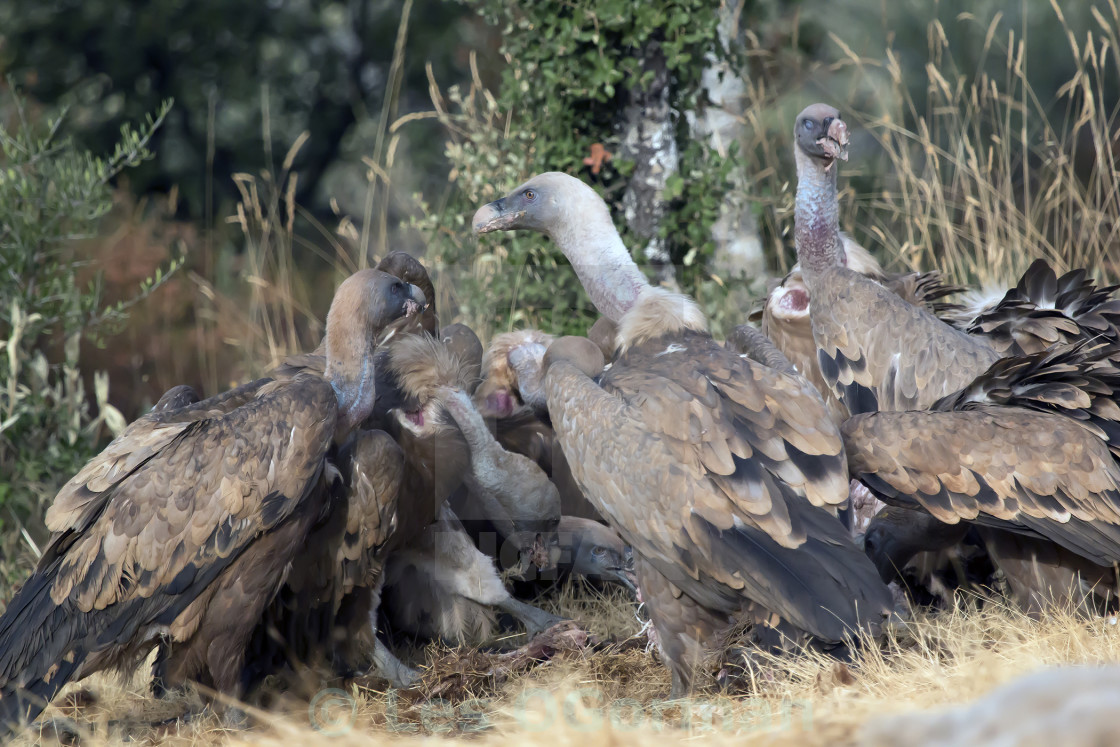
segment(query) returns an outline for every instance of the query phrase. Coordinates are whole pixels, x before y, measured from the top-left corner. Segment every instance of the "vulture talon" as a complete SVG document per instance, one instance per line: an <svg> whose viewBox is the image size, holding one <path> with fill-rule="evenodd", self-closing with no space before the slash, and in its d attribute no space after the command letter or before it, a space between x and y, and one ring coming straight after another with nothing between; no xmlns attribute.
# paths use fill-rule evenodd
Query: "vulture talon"
<svg viewBox="0 0 1120 747"><path fill-rule="evenodd" d="M395 689L410 689L418 683L422 676L421 672L406 665L390 651L380 638L376 638L373 654L373 662L366 676L376 677L387 680Z"/></svg>
<svg viewBox="0 0 1120 747"><path fill-rule="evenodd" d="M527 630L529 640L558 624L570 622L567 618L554 615L534 606L510 597L495 606L511 615L521 623Z"/></svg>

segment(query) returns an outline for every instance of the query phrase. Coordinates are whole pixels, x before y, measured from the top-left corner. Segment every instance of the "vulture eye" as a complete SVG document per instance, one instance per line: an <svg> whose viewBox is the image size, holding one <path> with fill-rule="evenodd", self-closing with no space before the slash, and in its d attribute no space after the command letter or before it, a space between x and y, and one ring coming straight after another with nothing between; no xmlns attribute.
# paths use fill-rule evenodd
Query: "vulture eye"
<svg viewBox="0 0 1120 747"><path fill-rule="evenodd" d="M802 121L802 127L807 131L813 129L813 123L811 119L806 119Z"/></svg>
<svg viewBox="0 0 1120 747"><path fill-rule="evenodd" d="M523 194L527 201L534 201L536 197L535 191L531 189L526 189Z"/></svg>
<svg viewBox="0 0 1120 747"><path fill-rule="evenodd" d="M591 552L592 556L597 559L600 559L606 556L607 551L605 547L601 546L595 546Z"/></svg>
<svg viewBox="0 0 1120 747"><path fill-rule="evenodd" d="M404 291L404 286L402 282L398 281L391 286L391 293L394 295L399 295Z"/></svg>

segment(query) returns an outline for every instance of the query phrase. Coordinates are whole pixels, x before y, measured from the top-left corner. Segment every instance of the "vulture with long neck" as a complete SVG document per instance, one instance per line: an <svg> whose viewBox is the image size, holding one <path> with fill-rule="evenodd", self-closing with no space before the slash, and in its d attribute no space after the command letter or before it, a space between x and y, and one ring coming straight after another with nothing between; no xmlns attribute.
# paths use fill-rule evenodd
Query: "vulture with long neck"
<svg viewBox="0 0 1120 747"><path fill-rule="evenodd" d="M798 180L795 208L795 242L802 275L812 301L810 315L820 374L850 414L880 411L923 409L967 385L1000 357L991 346L956 329L847 266L838 221L837 177L839 160L847 160L848 132L838 110L825 104L813 104L796 117L794 136Z"/></svg>
<svg viewBox="0 0 1120 747"><path fill-rule="evenodd" d="M393 399L399 404L389 411L386 426L403 448L406 468L397 510L397 526L384 551L387 562L385 598L392 608L385 613L405 630L427 634L433 632L424 619L440 618L450 625L467 625L478 615L462 613L472 603L482 605L496 604L519 620L530 632L538 632L559 620L504 594L496 603L493 596L480 590L478 598L464 597L465 603L449 596L438 609L429 601L444 590L453 596L457 587L440 584L452 577L481 579L487 567L479 565L476 548L466 549L458 536L443 544L434 540L443 534L438 525L450 496L466 481L474 481L497 492L487 497L496 504L495 512L521 531L531 531L518 522L526 520L532 531L558 511L555 496L548 496L545 477L514 469L504 472L510 455L495 453L500 449L488 432L480 433L470 413L476 415L468 394L477 382L478 361L469 359L468 351L479 350L462 330L446 343L427 335L407 335L388 344L388 382L401 391ZM468 637L449 626L437 630L439 636L451 641ZM521 482L528 479L532 501L515 492L524 487ZM404 605L401 601L417 589L416 598ZM461 530L457 519L442 526ZM555 517L547 520L555 531Z"/></svg>
<svg viewBox="0 0 1120 747"><path fill-rule="evenodd" d="M836 175L838 159L846 158L847 130L836 109L819 103L801 112L795 125L798 183L795 237L799 257L814 300L811 319L822 371L854 415L842 425L850 474L888 504L925 511L943 523L974 522L994 559L1006 572L1016 598L1033 611L1044 596L1061 601L1079 590L1076 583L1052 584L1057 575L1069 579L1085 568L1081 558L1106 569L1120 559L1120 410L1118 406L1120 349L1114 343L1084 339L1024 356L1004 358L989 343L967 335L895 297L843 265L837 217ZM1086 313L1084 328L1108 326L1106 314L1098 320ZM1083 286L1083 274L1067 278L1069 287Z"/></svg>
<svg viewBox="0 0 1120 747"><path fill-rule="evenodd" d="M490 342L483 360L484 379L472 397L478 410L492 427L495 437L504 449L531 458L546 473L559 492L562 515L598 520L602 519L576 484L562 449L555 442L554 432L547 418L546 405L540 380L540 364L547 346L554 340L553 336L535 329L526 329L495 335Z"/></svg>
<svg viewBox="0 0 1120 747"><path fill-rule="evenodd" d="M439 400L462 434L470 451L470 469L464 476L468 497L464 507L470 510L470 519L488 519L504 540L517 548L523 564L533 563L540 567L549 566L548 548L555 543L555 534L561 514L560 494L556 487L537 463L527 456L504 449L491 432L465 390L446 388L437 393Z"/></svg>
<svg viewBox="0 0 1120 747"><path fill-rule="evenodd" d="M472 219L476 233L527 228L547 234L568 258L599 312L618 324L618 354L604 371L601 349L585 338L564 338L551 345L542 364L548 411L577 481L593 504L633 549L639 585L672 676L674 697L691 691L697 670L709 664L713 648L746 610L762 607L825 644L840 644L861 630L872 630L891 609L891 596L865 555L848 540L843 525L825 508L845 502L849 487L841 439L818 394L802 379L774 370L725 349L708 334L703 314L691 299L650 285L619 238L604 202L589 186L565 174L549 173L536 176L505 197L480 208Z"/></svg>
<svg viewBox="0 0 1120 747"><path fill-rule="evenodd" d="M68 681L108 668L131 668L163 639L168 669L183 678L204 681L220 692L237 696L248 639L284 576L285 569L327 503L321 478L331 445L344 440L368 414L374 400L372 362L379 331L394 320L416 311L425 300L418 290L385 273L369 270L354 274L339 286L328 312L324 371L305 371L286 379L263 378L212 398L182 407L150 413L111 443L62 488L45 516L53 537L36 568L9 603L0 623L0 727L10 733L21 721L34 718Z"/></svg>

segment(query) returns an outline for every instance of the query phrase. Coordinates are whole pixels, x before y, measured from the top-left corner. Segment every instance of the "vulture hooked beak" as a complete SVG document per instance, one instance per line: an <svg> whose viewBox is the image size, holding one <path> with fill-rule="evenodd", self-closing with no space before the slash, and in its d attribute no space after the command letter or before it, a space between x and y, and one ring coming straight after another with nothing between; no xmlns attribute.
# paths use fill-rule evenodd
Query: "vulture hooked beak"
<svg viewBox="0 0 1120 747"><path fill-rule="evenodd" d="M405 317L411 317L423 310L428 305L428 301L423 291L417 286L413 284L408 284L409 294L404 303L404 309Z"/></svg>
<svg viewBox="0 0 1120 747"><path fill-rule="evenodd" d="M817 140L817 144L821 147L825 154L833 159L848 160L847 147L849 143L848 127L838 116L831 121L824 137Z"/></svg>
<svg viewBox="0 0 1120 747"><path fill-rule="evenodd" d="M515 227L516 222L525 215L526 210L514 210L507 207L506 198L501 198L479 208L474 215L472 222L475 234L482 234L502 230L509 230Z"/></svg>
<svg viewBox="0 0 1120 747"><path fill-rule="evenodd" d="M637 595L637 579L632 567L628 568L624 567L608 567L605 574L606 580L611 580L626 588L632 594Z"/></svg>

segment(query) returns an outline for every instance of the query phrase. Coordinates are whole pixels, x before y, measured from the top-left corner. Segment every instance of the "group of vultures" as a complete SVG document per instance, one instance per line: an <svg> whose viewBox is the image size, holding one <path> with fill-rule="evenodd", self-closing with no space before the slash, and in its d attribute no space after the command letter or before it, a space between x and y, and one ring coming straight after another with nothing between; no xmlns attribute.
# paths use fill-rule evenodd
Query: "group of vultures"
<svg viewBox="0 0 1120 747"><path fill-rule="evenodd" d="M848 130L837 109L816 103L795 118L797 267L768 293L758 328L745 324L718 342L692 298L649 283L618 235L604 200L579 178L542 173L473 215L473 232L530 230L547 235L568 259L602 318L581 338L524 330L497 335L486 345L465 325L439 326L431 282L421 262L399 251L342 282L331 303L322 344L247 384L205 399L187 385L173 388L64 485L46 515L51 543L0 619L0 734L11 734L35 719L66 683L105 669L135 670L153 656L152 689L157 694L198 682L204 691L251 701L266 683L315 666L325 679L361 673L407 688L419 677L385 641L385 630L474 645L493 635L499 620L516 620L531 636L565 623L504 583L498 566L527 577L582 576L627 587L648 612L659 657L671 673L673 698L726 682L729 631L738 631L736 654L812 649L841 657L878 642L912 603L934 604L946 589L970 583L995 588L1033 615L1066 604L1092 615L1107 608L1120 552L1120 302L1079 269L1059 276L1040 260L1004 295L987 298L944 284L936 272L888 275L838 228L838 162L847 160Z"/></svg>

